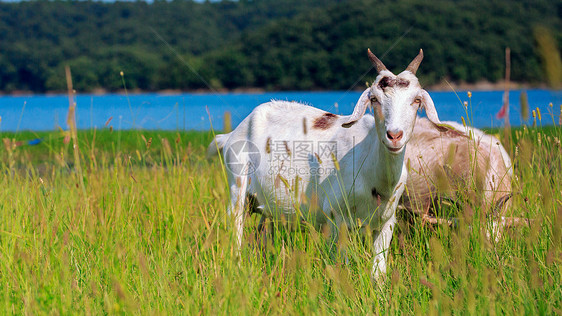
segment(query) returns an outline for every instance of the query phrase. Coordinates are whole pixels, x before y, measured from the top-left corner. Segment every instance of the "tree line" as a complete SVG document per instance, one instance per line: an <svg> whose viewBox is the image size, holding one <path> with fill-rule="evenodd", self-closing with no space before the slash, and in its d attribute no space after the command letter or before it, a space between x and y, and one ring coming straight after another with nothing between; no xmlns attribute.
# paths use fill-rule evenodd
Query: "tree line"
<svg viewBox="0 0 562 316"><path fill-rule="evenodd" d="M365 49L371 48L391 70L401 71L422 47L426 56L418 74L425 85L447 80L456 82L497 81L504 77L504 47L511 47L512 63L512 80L531 83L542 83L546 81L545 69L548 65L537 39L550 41L557 51L562 43L562 2L547 0L521 0L507 1L467 0L447 1L397 0L393 1L341 0L271 0L204 2L175 0L154 2L32 1L0 4L0 91L6 93L23 90L36 92L63 91L66 87L64 67L70 65L76 91L85 92L101 89L112 91L126 88L150 91L169 89L193 90L208 89L262 88L273 90L347 89L370 68ZM370 72L364 80L372 79L374 72Z"/></svg>

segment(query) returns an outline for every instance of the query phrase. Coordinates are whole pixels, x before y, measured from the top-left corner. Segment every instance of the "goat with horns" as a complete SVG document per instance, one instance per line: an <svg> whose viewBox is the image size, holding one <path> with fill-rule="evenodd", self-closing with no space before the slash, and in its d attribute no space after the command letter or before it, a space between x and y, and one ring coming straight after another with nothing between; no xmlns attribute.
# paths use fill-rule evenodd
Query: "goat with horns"
<svg viewBox="0 0 562 316"><path fill-rule="evenodd" d="M284 219L290 222L305 221L319 228L327 224L335 241L340 228L364 231L371 228L374 238L374 259L371 276L375 279L386 272L386 257L396 221L395 212L406 183L407 173L404 163L405 147L411 137L419 108L425 108L428 117L435 125L440 123L432 99L421 87L415 74L423 58L422 50L403 72L396 76L368 49L368 56L378 72L375 82L363 92L350 116L335 115L310 106L293 102L273 101L259 105L231 133L218 135L209 146L209 154L216 154L222 150L227 168L230 197L229 212L234 215L238 250L241 246L244 223L244 211L247 200L258 204L263 218ZM373 108L374 116L364 115L368 106Z"/></svg>

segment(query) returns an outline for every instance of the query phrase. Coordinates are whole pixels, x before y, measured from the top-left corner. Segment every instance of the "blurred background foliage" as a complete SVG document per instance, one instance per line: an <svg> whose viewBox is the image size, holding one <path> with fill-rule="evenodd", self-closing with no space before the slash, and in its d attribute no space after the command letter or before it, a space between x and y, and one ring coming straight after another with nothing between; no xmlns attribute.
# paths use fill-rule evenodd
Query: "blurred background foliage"
<svg viewBox="0 0 562 316"><path fill-rule="evenodd" d="M64 65L70 65L76 89L80 92L99 90L115 91L124 88L119 72L125 72L127 88L148 91L171 89L187 90L208 89L207 83L215 89L258 88L276 90L346 89L370 68L365 49L370 47L391 70L401 71L422 47L426 56L420 72L422 83L428 85L446 81L474 83L480 81L498 82L504 76L504 48L510 46L512 54L512 81L560 86L562 73L559 50L562 45L562 1L542 0L488 1L484 0L433 1L411 0L383 1L351 0L271 0L204 2L178 0L153 2L31 1L0 4L0 91L6 93L21 91L45 92L65 90ZM169 48L158 36L169 43Z"/></svg>

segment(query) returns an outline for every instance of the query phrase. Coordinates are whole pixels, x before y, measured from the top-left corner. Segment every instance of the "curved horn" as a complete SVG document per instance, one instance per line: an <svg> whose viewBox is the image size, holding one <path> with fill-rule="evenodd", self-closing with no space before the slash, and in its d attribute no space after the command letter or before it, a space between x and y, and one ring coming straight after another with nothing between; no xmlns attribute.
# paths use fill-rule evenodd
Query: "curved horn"
<svg viewBox="0 0 562 316"><path fill-rule="evenodd" d="M415 75L420 64L423 59L424 55L423 56L423 51L424 50L420 49L419 53L409 65L406 70L410 71L411 73Z"/></svg>
<svg viewBox="0 0 562 316"><path fill-rule="evenodd" d="M369 50L371 49L368 49L368 56L371 61L376 68L379 73L384 70L387 70L386 66Z"/></svg>
<svg viewBox="0 0 562 316"><path fill-rule="evenodd" d="M366 110L370 103L370 88L367 88L362 94L359 99L355 107L353 112L348 118L346 122L342 124L342 127L347 128L351 127L352 126L365 114Z"/></svg>

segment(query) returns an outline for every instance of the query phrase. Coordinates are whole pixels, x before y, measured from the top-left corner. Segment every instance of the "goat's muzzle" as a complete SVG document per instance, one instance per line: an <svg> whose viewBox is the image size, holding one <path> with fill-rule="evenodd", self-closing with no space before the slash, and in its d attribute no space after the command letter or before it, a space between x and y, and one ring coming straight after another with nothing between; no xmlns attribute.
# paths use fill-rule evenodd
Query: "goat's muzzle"
<svg viewBox="0 0 562 316"><path fill-rule="evenodd" d="M389 150L393 152L399 151L402 147L400 143L402 139L404 134L402 130L397 130L399 131L387 131L386 134L387 139L391 142L392 147L389 146Z"/></svg>
<svg viewBox="0 0 562 316"><path fill-rule="evenodd" d="M395 132L387 131L387 135L388 139L394 143L402 139L403 133L403 131L399 130L401 131Z"/></svg>

